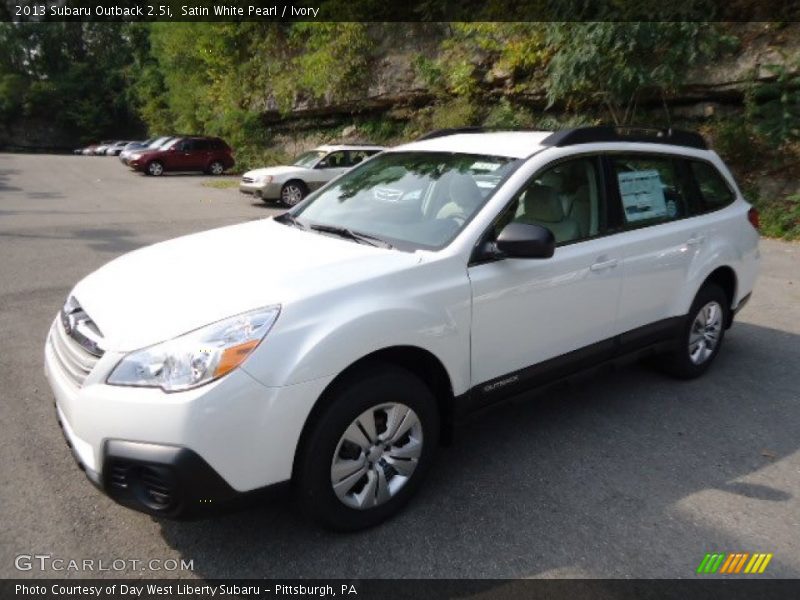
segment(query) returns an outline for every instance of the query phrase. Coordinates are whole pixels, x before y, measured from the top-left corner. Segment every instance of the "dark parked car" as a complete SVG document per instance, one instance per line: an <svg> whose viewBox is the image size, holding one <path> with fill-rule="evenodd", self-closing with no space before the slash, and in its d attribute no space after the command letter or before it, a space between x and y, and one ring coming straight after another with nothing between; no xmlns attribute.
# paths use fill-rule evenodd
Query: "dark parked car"
<svg viewBox="0 0 800 600"><path fill-rule="evenodd" d="M164 171L200 171L215 175L220 175L227 169L231 168L234 164L231 148L220 138L196 136L188 136L176 138L164 145L156 149L151 149L133 152L128 161L128 165L135 170L144 172L149 175L156 176L162 175Z"/></svg>

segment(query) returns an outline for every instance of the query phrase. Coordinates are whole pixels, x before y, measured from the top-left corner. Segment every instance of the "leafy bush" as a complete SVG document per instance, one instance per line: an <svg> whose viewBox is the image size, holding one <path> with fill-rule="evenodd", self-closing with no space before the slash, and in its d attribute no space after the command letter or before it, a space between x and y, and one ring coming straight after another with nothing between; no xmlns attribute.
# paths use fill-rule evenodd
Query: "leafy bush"
<svg viewBox="0 0 800 600"><path fill-rule="evenodd" d="M800 62L792 66L781 64L766 65L762 67L772 75L771 80L754 83L748 91L746 99L746 112L748 119L754 126L756 131L772 144L779 145L789 142L800 141Z"/></svg>
<svg viewBox="0 0 800 600"><path fill-rule="evenodd" d="M774 200L768 203L763 201L755 203L759 207L762 234L769 237L793 240L800 239L800 194L796 194L781 200Z"/></svg>

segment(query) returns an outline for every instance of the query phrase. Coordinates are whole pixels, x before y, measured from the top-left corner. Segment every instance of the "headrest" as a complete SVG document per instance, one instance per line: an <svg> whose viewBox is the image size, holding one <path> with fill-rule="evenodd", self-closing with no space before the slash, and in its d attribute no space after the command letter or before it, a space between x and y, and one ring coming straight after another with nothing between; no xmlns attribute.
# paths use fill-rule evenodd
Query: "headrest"
<svg viewBox="0 0 800 600"><path fill-rule="evenodd" d="M529 219L542 222L551 223L561 222L564 218L564 212L562 204L554 188L545 185L533 184L526 192L524 198L525 216Z"/></svg>
<svg viewBox="0 0 800 600"><path fill-rule="evenodd" d="M561 190L563 187L564 179L564 175L560 172L556 171L555 169L551 169L544 174L541 178L541 184L547 186L552 187L557 190Z"/></svg>
<svg viewBox="0 0 800 600"><path fill-rule="evenodd" d="M450 178L449 187L449 196L452 201L463 207L474 207L479 205L483 199L480 190L472 176L466 173L453 172Z"/></svg>

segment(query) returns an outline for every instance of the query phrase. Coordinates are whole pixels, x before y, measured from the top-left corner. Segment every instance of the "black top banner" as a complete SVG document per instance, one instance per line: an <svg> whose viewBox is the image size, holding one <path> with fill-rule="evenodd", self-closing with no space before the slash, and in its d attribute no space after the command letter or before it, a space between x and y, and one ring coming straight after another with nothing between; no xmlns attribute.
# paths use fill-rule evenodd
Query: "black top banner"
<svg viewBox="0 0 800 600"><path fill-rule="evenodd" d="M122 22L243 21L292 22L296 21L361 22L455 22L486 21L505 22L566 21L781 21L800 21L800 0L675 0L661 3L638 0L416 0L398 1L376 0L300 0L289 2L273 0L12 0L0 0L0 21L118 21Z"/></svg>

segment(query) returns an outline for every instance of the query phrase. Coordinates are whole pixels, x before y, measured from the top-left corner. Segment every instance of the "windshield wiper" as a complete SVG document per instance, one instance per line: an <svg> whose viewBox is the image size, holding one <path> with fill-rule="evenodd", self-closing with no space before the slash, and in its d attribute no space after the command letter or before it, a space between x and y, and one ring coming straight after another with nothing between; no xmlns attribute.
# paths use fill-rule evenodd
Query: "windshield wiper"
<svg viewBox="0 0 800 600"><path fill-rule="evenodd" d="M286 212L274 218L275 221L297 227L304 230L308 228L299 220L299 219L289 212Z"/></svg>
<svg viewBox="0 0 800 600"><path fill-rule="evenodd" d="M348 228L344 227L320 224L310 225L313 230L325 233L331 233L347 239L377 247L381 247L389 249L393 248L392 244L378 237L363 233L354 231Z"/></svg>

